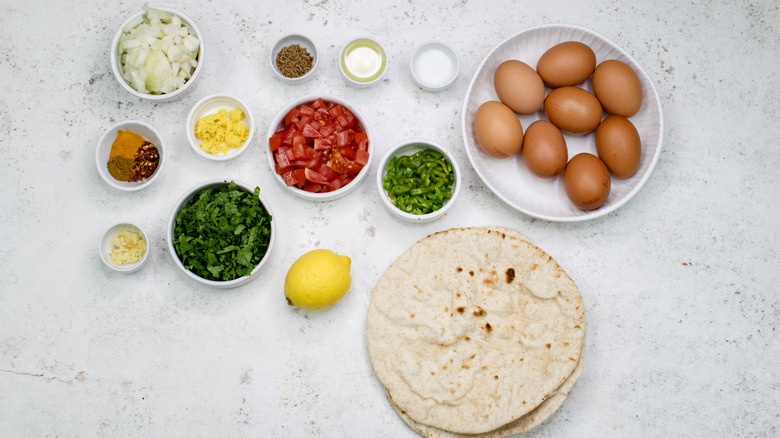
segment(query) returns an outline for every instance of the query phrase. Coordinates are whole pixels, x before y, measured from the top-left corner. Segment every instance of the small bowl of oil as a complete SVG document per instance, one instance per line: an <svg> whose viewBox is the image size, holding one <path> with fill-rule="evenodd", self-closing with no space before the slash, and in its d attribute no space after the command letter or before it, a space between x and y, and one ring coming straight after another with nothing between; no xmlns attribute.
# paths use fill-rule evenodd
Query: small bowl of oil
<svg viewBox="0 0 780 438"><path fill-rule="evenodd" d="M346 43L340 52L339 63L340 70L346 82L351 85L360 88L369 87L381 81L387 70L387 56L381 44L373 39L366 37L359 37Z"/></svg>

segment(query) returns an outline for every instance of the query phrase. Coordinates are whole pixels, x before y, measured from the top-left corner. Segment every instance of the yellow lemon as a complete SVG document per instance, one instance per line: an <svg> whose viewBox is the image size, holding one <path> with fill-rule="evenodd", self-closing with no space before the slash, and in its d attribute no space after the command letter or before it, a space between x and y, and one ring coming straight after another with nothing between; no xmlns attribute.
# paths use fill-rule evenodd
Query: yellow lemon
<svg viewBox="0 0 780 438"><path fill-rule="evenodd" d="M327 308L338 302L348 291L351 285L351 276L350 271L351 261L349 257L343 256L326 249L316 249L302 255L292 264L285 278L284 291L289 304L306 310L319 310Z"/></svg>

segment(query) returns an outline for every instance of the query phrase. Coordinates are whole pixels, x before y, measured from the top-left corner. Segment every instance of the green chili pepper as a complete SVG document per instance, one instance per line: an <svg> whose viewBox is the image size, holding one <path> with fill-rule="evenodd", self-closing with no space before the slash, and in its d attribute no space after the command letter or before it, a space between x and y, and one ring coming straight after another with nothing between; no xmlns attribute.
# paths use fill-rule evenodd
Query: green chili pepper
<svg viewBox="0 0 780 438"><path fill-rule="evenodd" d="M408 155L393 157L388 163L383 181L383 187L387 192L394 205L403 211L414 214L426 214L440 209L447 200L451 198L455 178L451 164L447 161L443 154L433 149L427 149Z"/></svg>

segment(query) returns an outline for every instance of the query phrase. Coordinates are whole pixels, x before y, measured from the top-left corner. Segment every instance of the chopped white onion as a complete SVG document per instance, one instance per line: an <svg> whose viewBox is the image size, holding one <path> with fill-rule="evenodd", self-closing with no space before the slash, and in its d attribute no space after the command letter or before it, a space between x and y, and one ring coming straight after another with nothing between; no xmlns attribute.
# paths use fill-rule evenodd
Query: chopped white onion
<svg viewBox="0 0 780 438"><path fill-rule="evenodd" d="M138 92L148 94L159 94L170 93L180 88L191 76L198 63L197 58L200 46L199 40L182 21L180 17L162 10L147 7L145 16L130 22L124 29L117 48L124 71L123 78Z"/></svg>

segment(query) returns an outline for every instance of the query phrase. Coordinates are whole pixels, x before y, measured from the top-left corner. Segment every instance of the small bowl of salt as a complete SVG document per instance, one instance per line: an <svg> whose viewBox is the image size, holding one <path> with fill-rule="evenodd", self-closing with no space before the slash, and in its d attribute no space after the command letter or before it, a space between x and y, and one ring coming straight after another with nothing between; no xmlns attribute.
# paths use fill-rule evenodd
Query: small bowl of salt
<svg viewBox="0 0 780 438"><path fill-rule="evenodd" d="M440 91L446 89L455 82L459 72L459 61L457 56L453 49L445 43L438 41L428 41L418 46L414 51L410 60L410 67L411 73L416 83L422 88L429 91Z"/></svg>

